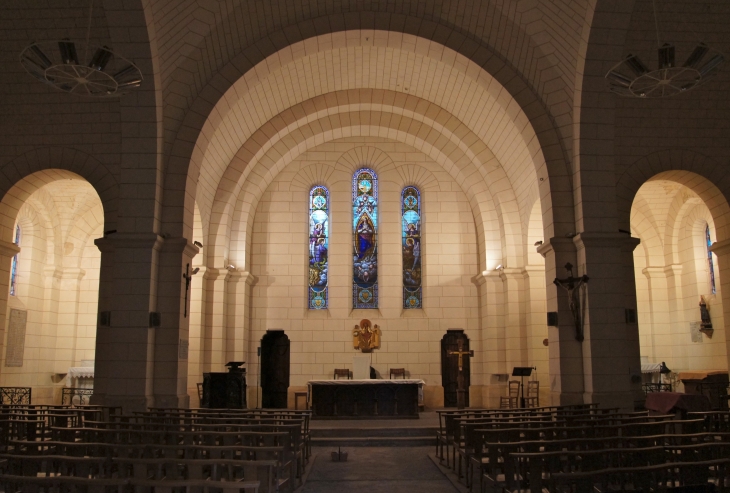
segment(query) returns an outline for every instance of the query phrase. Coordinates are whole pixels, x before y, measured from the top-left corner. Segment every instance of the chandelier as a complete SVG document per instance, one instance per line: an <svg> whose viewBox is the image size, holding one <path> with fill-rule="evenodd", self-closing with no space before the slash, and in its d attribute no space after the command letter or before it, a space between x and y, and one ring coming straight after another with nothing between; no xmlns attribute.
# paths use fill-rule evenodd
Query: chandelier
<svg viewBox="0 0 730 493"><path fill-rule="evenodd" d="M118 96L133 88L139 87L143 79L141 72L134 63L116 54L106 46L94 47L85 44L81 46L85 57L79 59L76 43L69 40L62 40L30 44L20 54L21 63L29 74L44 83L64 92L85 96L100 97ZM94 54L91 58L87 58L89 52Z"/></svg>
<svg viewBox="0 0 730 493"><path fill-rule="evenodd" d="M655 2L652 0L653 7L657 42L657 68L650 68L636 54L630 54L609 70L605 77L609 81L610 89L616 94L626 97L649 98L659 98L668 97L688 91L705 83L717 74L726 57L723 54L711 48L703 42L699 42L689 54L686 59L680 66L676 62L675 46L669 43L661 43Z"/></svg>
<svg viewBox="0 0 730 493"><path fill-rule="evenodd" d="M85 42L78 42L67 39L54 41L36 42L24 48L20 54L20 62L28 73L38 80L59 90L69 93L91 97L103 97L118 96L141 85L143 78L140 70L134 63L115 53L108 46L94 46L89 43L93 6L92 0L89 7L89 18L86 38Z"/></svg>

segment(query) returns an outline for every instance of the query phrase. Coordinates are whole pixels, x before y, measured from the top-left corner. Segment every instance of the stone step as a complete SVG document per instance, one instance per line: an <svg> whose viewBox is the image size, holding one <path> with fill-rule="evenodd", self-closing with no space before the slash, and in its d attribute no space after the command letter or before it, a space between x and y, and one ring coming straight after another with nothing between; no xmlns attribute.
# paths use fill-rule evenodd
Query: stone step
<svg viewBox="0 0 730 493"><path fill-rule="evenodd" d="M425 437L434 438L438 429L434 427L412 427L394 428L379 427L377 428L314 428L310 429L310 434L312 438L336 438L359 437Z"/></svg>
<svg viewBox="0 0 730 493"><path fill-rule="evenodd" d="M435 447L436 443L435 433L433 436L407 436L403 437L371 436L345 437L324 437L316 438L312 437L311 444L314 447L339 447L343 448L348 447Z"/></svg>

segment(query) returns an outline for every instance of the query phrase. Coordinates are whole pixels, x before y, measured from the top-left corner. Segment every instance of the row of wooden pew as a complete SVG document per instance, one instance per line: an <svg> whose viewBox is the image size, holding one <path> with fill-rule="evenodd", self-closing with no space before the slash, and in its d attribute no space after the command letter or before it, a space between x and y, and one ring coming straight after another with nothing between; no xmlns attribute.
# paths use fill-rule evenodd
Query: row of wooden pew
<svg viewBox="0 0 730 493"><path fill-rule="evenodd" d="M300 484L306 461L310 458L309 435L310 411L262 410L219 410L153 409L147 412L124 415L118 410L98 408L44 408L15 406L12 410L0 408L0 423L5 423L10 436L3 438L0 459L0 486L5 493L99 492L170 493L181 491L192 493L290 492Z"/></svg>
<svg viewBox="0 0 730 493"><path fill-rule="evenodd" d="M437 436L436 455L452 469L471 491L525 492L540 493L631 491L730 491L730 412L689 413L688 419L675 419L674 415L651 416L648 412L621 413L616 409L599 409L595 406L538 407L527 410L468 410L439 412L440 426Z"/></svg>

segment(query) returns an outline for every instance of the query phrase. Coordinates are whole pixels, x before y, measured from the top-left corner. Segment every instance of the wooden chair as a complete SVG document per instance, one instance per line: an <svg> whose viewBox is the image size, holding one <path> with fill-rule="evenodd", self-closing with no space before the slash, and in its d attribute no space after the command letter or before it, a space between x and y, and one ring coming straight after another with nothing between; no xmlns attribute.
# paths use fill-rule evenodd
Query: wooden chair
<svg viewBox="0 0 730 493"><path fill-rule="evenodd" d="M401 376L404 380L406 377L406 373L404 368L391 368L390 371L390 379L393 379L395 375L395 377Z"/></svg>
<svg viewBox="0 0 730 493"><path fill-rule="evenodd" d="M527 394L525 397L525 407L539 407L539 381L534 381L528 381L527 390Z"/></svg>
<svg viewBox="0 0 730 493"><path fill-rule="evenodd" d="M334 369L334 380L339 379L339 377L345 377L348 379L352 379L352 377L349 370L347 369Z"/></svg>
<svg viewBox="0 0 730 493"><path fill-rule="evenodd" d="M520 387L520 382L517 380L510 380L508 383L508 396L504 396L500 397L500 408L518 408L519 393Z"/></svg>

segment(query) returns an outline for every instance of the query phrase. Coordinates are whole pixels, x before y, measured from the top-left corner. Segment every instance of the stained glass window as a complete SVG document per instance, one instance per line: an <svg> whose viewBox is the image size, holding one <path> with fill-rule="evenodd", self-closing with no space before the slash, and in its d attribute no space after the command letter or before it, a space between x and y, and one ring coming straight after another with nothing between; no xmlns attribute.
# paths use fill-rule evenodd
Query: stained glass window
<svg viewBox="0 0 730 493"><path fill-rule="evenodd" d="M329 192L324 186L315 186L310 190L309 201L309 290L308 297L310 309L325 309L328 305L328 260L329 218Z"/></svg>
<svg viewBox="0 0 730 493"><path fill-rule="evenodd" d="M353 177L352 193L353 203L353 246L354 250L353 271L353 308L378 308L377 262L378 194L377 174L371 169L364 168L357 171Z"/></svg>
<svg viewBox="0 0 730 493"><path fill-rule="evenodd" d="M403 293L403 309L414 309L422 307L421 255L421 203L419 190L411 185L403 189L401 198L402 220L402 253Z"/></svg>
<svg viewBox="0 0 730 493"><path fill-rule="evenodd" d="M709 271L710 279L710 285L712 294L716 294L716 287L714 269L713 255L709 248L712 246L709 224L706 227L706 235L707 254Z"/></svg>
<svg viewBox="0 0 730 493"><path fill-rule="evenodd" d="M10 288L10 295L16 295L16 283L18 263L18 253L12 259L11 271ZM14 243L18 246L20 245L21 229L19 225L17 225Z"/></svg>

